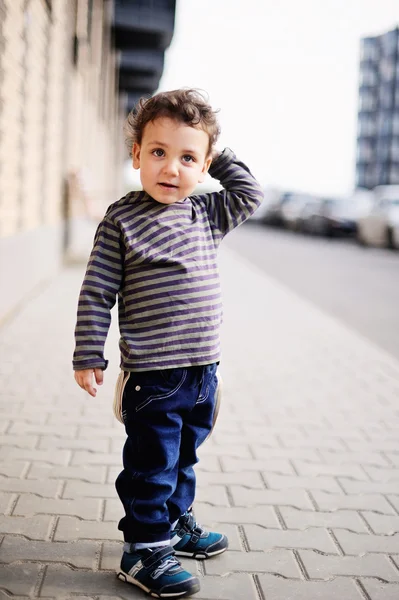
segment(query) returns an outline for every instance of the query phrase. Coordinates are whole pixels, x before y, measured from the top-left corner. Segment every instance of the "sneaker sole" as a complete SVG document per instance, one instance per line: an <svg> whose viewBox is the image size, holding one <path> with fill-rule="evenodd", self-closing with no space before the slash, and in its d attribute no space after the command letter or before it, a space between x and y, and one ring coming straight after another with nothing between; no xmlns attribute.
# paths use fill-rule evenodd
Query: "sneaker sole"
<svg viewBox="0 0 399 600"><path fill-rule="evenodd" d="M201 560L205 560L212 557L220 554L226 551L228 547L211 552L200 551L194 552L187 552L176 550L175 549L175 554L180 556L193 558L196 559Z"/></svg>
<svg viewBox="0 0 399 600"><path fill-rule="evenodd" d="M184 591L180 593L160 593L156 592L145 586L140 582L132 577L128 574L120 570L117 573L117 578L126 583L131 583L129 584L135 585L140 588L144 591L150 596L156 598L178 598L192 595L200 591L200 584L198 583L193 584L189 589ZM192 581L196 581L194 577ZM192 580L188 580L189 583Z"/></svg>

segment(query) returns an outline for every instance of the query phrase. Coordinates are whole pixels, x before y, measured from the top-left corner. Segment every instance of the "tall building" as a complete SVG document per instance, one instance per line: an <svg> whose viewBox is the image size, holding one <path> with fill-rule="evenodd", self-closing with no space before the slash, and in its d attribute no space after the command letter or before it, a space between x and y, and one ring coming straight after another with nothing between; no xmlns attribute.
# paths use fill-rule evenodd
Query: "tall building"
<svg viewBox="0 0 399 600"><path fill-rule="evenodd" d="M364 38L361 43L360 79L357 147L356 180L356 186L370 189L381 184L399 184L399 27L380 36Z"/></svg>
<svg viewBox="0 0 399 600"><path fill-rule="evenodd" d="M174 28L175 0L0 0L0 289L0 322L36 286L50 276L61 263L81 223L98 220L109 204L119 198L123 191L123 163L127 156L124 144L123 123L128 111L140 95L150 95L156 90L163 70L164 51L171 42Z"/></svg>

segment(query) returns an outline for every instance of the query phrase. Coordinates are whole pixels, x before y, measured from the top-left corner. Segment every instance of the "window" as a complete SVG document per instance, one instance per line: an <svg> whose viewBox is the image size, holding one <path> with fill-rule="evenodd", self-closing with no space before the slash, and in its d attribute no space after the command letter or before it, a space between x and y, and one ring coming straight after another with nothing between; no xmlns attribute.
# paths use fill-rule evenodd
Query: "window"
<svg viewBox="0 0 399 600"><path fill-rule="evenodd" d="M73 13L73 24L74 30L73 28L72 48L71 46L72 54L72 64L76 67L78 63L79 47L79 41L77 35L77 23L78 15L77 0L73 0L72 15Z"/></svg>
<svg viewBox="0 0 399 600"><path fill-rule="evenodd" d="M391 86L387 85L385 85L380 87L379 94L379 100L381 108L385 109L389 109L392 108L393 100L393 95Z"/></svg>
<svg viewBox="0 0 399 600"><path fill-rule="evenodd" d="M87 36L90 43L92 31L93 11L93 0L88 0L87 17Z"/></svg>
<svg viewBox="0 0 399 600"><path fill-rule="evenodd" d="M390 82L393 80L395 71L395 64L394 60L390 57L384 57L380 62L380 72L381 80L384 82Z"/></svg>
<svg viewBox="0 0 399 600"><path fill-rule="evenodd" d="M391 144L391 160L396 163L399 163L399 139L398 137L394 137Z"/></svg>
<svg viewBox="0 0 399 600"><path fill-rule="evenodd" d="M360 77L360 81L361 85L370 86L375 86L377 82L377 77L376 70L368 66L364 66L361 72Z"/></svg>
<svg viewBox="0 0 399 600"><path fill-rule="evenodd" d="M383 134L384 135L388 135L391 133L392 129L392 114L389 112L382 112L379 116L379 132Z"/></svg>
<svg viewBox="0 0 399 600"><path fill-rule="evenodd" d="M362 40L361 55L361 60L368 60L377 61L379 53L378 40L375 38L367 38Z"/></svg>
<svg viewBox="0 0 399 600"><path fill-rule="evenodd" d="M357 160L360 162L370 162L373 158L374 153L373 148L373 144L369 141L363 139L359 141L357 151Z"/></svg>
<svg viewBox="0 0 399 600"><path fill-rule="evenodd" d="M370 118L370 116L368 115L362 115L360 116L359 125L359 135L362 136L370 136L375 134L376 132L376 128L374 119Z"/></svg>
<svg viewBox="0 0 399 600"><path fill-rule="evenodd" d="M360 106L361 110L371 111L376 109L376 102L374 94L370 93L370 91L368 90L364 90L360 97Z"/></svg>
<svg viewBox="0 0 399 600"><path fill-rule="evenodd" d="M391 55L395 53L397 44L397 38L398 36L396 28L395 30L388 32L380 37L381 48L384 55Z"/></svg>
<svg viewBox="0 0 399 600"><path fill-rule="evenodd" d="M390 147L389 140L386 138L379 138L377 144L377 150L376 148L377 156L379 161L385 161L389 160L390 156Z"/></svg>

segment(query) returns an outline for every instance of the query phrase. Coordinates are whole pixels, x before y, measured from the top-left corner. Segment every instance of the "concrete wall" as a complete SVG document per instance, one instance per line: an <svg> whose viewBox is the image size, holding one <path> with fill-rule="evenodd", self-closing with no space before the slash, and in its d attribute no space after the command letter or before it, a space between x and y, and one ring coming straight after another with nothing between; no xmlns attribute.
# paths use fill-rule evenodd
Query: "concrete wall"
<svg viewBox="0 0 399 600"><path fill-rule="evenodd" d="M111 0L51 0L0 0L0 287L2 291L0 301L0 320L36 286L58 268L66 252L63 222L66 216L91 224L89 231L104 212L107 205L122 195L123 115L116 85L117 57L111 46Z"/></svg>

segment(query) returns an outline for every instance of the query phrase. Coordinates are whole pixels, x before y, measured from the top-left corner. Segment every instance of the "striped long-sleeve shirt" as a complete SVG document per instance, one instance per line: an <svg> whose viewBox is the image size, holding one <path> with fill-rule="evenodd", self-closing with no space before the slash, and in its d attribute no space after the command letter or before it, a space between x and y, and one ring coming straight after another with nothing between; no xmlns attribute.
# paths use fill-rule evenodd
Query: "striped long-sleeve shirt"
<svg viewBox="0 0 399 600"><path fill-rule="evenodd" d="M75 332L76 346L73 359L73 369L106 368L107 362L104 357L104 346L111 320L110 311L118 297L121 363L121 368L127 371L141 371L192 366L216 362L220 359L219 337L222 309L216 250L224 236L247 219L260 204L263 196L260 186L244 164L238 161L232 151L226 148L222 154L213 161L209 172L225 188L220 192L192 196L171 205L159 203L144 192L133 192L111 205L97 230L92 251L79 297L77 321Z"/></svg>

